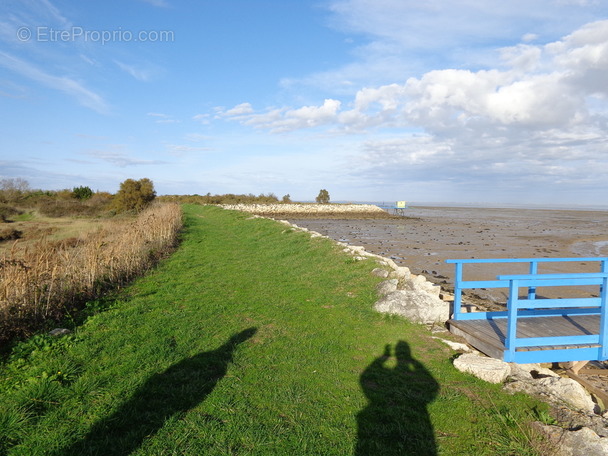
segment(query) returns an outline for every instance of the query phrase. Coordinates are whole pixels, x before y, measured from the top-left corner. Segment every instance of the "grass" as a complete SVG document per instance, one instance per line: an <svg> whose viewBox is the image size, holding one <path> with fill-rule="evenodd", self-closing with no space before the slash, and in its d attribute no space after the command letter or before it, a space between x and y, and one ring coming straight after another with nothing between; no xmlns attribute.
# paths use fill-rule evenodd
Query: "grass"
<svg viewBox="0 0 608 456"><path fill-rule="evenodd" d="M128 218L118 218L102 223L98 221L95 230L91 229L90 220L80 221L61 220L64 237L59 240L51 239L51 233L45 232L32 243L22 245L17 241L12 243L10 250L2 252L0 259L0 345L14 338L26 336L69 315L74 316L86 300L99 297L109 290L122 286L135 277L142 274L157 262L159 258L174 248L181 223L182 214L179 205L167 203L151 206L136 217ZM66 237L71 228L71 232L79 236Z"/></svg>
<svg viewBox="0 0 608 456"><path fill-rule="evenodd" d="M109 303L110 309L90 317L74 334L56 339L41 334L16 347L0 371L0 455L338 455L535 455L541 443L526 426L547 408L524 395L509 396L496 387L459 372L451 365L452 352L422 327L372 311L378 278L369 273L377 265L370 260L354 262L328 239L316 239L272 221L210 207L186 206L184 238L176 253Z"/></svg>

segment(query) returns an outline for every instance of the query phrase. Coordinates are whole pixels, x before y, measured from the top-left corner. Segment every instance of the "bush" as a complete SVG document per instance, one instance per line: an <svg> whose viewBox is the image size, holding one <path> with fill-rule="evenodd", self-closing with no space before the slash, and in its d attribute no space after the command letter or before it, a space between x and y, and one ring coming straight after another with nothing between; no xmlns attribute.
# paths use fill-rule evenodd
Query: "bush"
<svg viewBox="0 0 608 456"><path fill-rule="evenodd" d="M82 186L78 187L74 187L72 192L72 196L77 199L81 200L85 200L89 199L93 196L93 192L90 187L86 186Z"/></svg>
<svg viewBox="0 0 608 456"><path fill-rule="evenodd" d="M165 195L158 197L158 200L164 202L175 202L183 204L199 204L203 205L212 204L274 204L279 202L279 201L275 194L271 192L267 194L261 194L257 196L253 194L233 194L211 195L211 193L207 193L206 195L200 195L196 194L192 195ZM283 202L285 202L285 195L283 198Z"/></svg>
<svg viewBox="0 0 608 456"><path fill-rule="evenodd" d="M19 215L23 212L9 205L4 204L0 204L0 223L6 222L10 221L11 216Z"/></svg>
<svg viewBox="0 0 608 456"><path fill-rule="evenodd" d="M85 205L79 201L74 200L52 199L40 199L37 208L42 215L49 217L59 217L78 216L93 215L89 206Z"/></svg>
<svg viewBox="0 0 608 456"><path fill-rule="evenodd" d="M156 196L153 183L149 178L143 178L139 180L128 179L120 184L120 189L115 196L111 207L118 212L133 211L139 212L149 205L154 200Z"/></svg>
<svg viewBox="0 0 608 456"><path fill-rule="evenodd" d="M1 230L0 231L0 241L15 240L20 239L23 233L20 231L15 229L9 228Z"/></svg>

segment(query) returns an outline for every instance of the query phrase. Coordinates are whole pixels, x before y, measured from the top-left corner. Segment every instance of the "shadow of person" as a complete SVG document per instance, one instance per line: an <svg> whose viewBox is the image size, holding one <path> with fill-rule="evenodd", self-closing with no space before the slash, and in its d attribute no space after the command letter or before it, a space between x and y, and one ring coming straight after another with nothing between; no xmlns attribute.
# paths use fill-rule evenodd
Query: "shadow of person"
<svg viewBox="0 0 608 456"><path fill-rule="evenodd" d="M56 455L128 455L141 446L144 439L156 433L172 415L188 411L199 404L212 392L218 381L224 377L237 346L253 336L257 332L256 328L249 328L233 336L224 344L215 350L201 353L173 365L163 372L153 375L134 393L132 397L110 416L96 423L85 437L68 448L62 450Z"/></svg>
<svg viewBox="0 0 608 456"><path fill-rule="evenodd" d="M355 452L355 456L406 455L436 455L437 452L432 425L427 410L427 405L434 400L439 389L439 385L425 367L411 356L409 345L403 341L399 341L395 348L396 364L392 367L386 366L395 362L391 357L391 345L386 345L384 354L373 361L360 376L360 384L369 402L368 406L357 415L358 433Z"/></svg>

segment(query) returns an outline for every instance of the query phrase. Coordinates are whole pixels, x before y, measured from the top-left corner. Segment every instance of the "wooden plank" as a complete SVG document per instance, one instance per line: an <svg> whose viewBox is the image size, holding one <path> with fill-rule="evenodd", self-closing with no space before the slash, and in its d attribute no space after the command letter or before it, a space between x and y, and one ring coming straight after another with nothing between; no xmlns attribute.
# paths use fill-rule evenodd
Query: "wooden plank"
<svg viewBox="0 0 608 456"><path fill-rule="evenodd" d="M587 375L608 376L608 369L605 369L583 368L578 371L578 374L585 375Z"/></svg>
<svg viewBox="0 0 608 456"><path fill-rule="evenodd" d="M570 362L560 363L564 368L564 369L572 371L573 373L578 375L580 370L586 365L590 362L588 361L574 361Z"/></svg>
<svg viewBox="0 0 608 456"><path fill-rule="evenodd" d="M503 359L504 351L504 346L497 346L493 343L496 341L491 341L487 339L483 339L476 336L468 332L463 331L456 327L450 326L450 331L455 335L463 337L467 342L469 344L478 350L490 357L498 359Z"/></svg>
<svg viewBox="0 0 608 456"><path fill-rule="evenodd" d="M571 370L566 370L566 374L573 379L582 385L587 391L595 396L601 404L602 411L607 409L608 405L608 394L576 374Z"/></svg>
<svg viewBox="0 0 608 456"><path fill-rule="evenodd" d="M518 319L518 339L524 339L530 337L555 337L597 334L599 327L599 315L577 315L573 316L530 317ZM450 331L464 337L469 344L486 354L499 359L503 359L504 353L504 343L507 323L507 319L483 320L450 320ZM598 344L578 344L574 345L560 345L541 347L536 346L520 347L516 351L565 350L598 347Z"/></svg>

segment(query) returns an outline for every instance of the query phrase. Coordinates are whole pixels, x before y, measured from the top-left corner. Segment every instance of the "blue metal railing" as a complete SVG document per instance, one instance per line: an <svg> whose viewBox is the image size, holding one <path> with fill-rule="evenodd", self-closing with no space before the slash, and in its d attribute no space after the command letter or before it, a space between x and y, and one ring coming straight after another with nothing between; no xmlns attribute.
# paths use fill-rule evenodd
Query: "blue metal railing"
<svg viewBox="0 0 608 456"><path fill-rule="evenodd" d="M504 360L508 362L546 362L554 360L554 353L532 352L517 353L518 348L529 347L573 346L580 345L596 345L596 347L569 349L568 358L577 357L581 360L603 360L608 358L608 354L604 344L608 329L607 310L608 273L575 273L571 274L539 274L498 276L499 280L509 281L509 296L507 312L507 333L505 337L505 347ZM518 319L522 316L533 316L538 317L560 315L564 316L583 315L600 315L600 322L597 334L548 336L542 337L517 337ZM587 286L595 285L600 287L600 297L579 298L541 299L533 301L519 298L519 287L558 286ZM533 314L519 315L523 309L534 312ZM566 359L571 362L577 359Z"/></svg>
<svg viewBox="0 0 608 456"><path fill-rule="evenodd" d="M454 320L470 320L506 318L507 322L504 357L504 361L521 363L536 362L567 361L608 359L608 349L606 345L608 334L608 257L599 258L526 259L483 259L449 260L445 262L455 264L456 272L455 277ZM572 336L546 337L517 337L517 331L519 318L557 316L575 316L577 315L599 315L599 329L597 333ZM507 311L462 313L462 290L475 288L509 288ZM467 281L463 280L463 266L472 263L528 263L530 273L517 275L498 275L496 280L483 280ZM541 287L583 286L599 286L599 297L544 299L536 299L536 288ZM571 262L599 262L600 272L590 273L538 274L539 263L551 263ZM527 288L527 298L519 298L519 288ZM545 350L518 351L521 347L537 347Z"/></svg>
<svg viewBox="0 0 608 456"><path fill-rule="evenodd" d="M463 279L464 275L464 265L469 264L498 264L513 263L528 264L528 268L529 274L538 274L539 264L544 263L583 262L597 262L600 266L600 272L604 273L608 272L608 257L593 257L591 258L534 258L512 259L448 259L445 263L455 264L454 289L454 299L453 320L461 320L487 318L493 318L502 314L506 316L506 312L482 312L471 314L462 312L462 293L464 289L487 288L509 288L509 283L505 280L484 280L466 281ZM528 299L533 300L536 296L536 286L529 285L528 290Z"/></svg>

